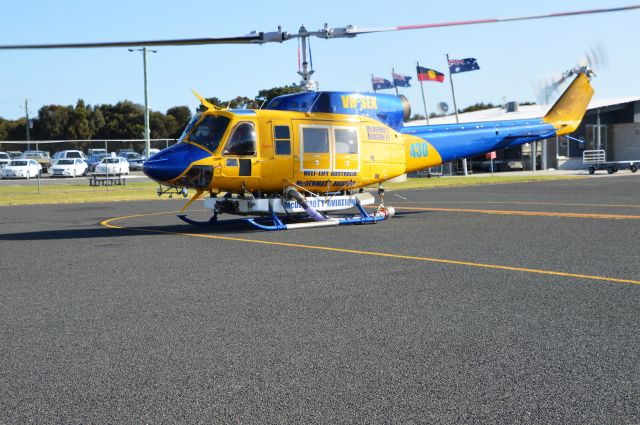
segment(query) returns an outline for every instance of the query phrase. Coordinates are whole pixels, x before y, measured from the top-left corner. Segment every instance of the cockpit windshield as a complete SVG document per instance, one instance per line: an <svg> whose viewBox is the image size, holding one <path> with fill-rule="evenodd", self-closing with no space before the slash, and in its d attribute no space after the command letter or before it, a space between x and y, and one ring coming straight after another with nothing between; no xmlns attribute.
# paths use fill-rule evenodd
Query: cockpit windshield
<svg viewBox="0 0 640 425"><path fill-rule="evenodd" d="M213 152L217 149L228 125L229 125L230 119L221 115L209 115L204 117L194 130L190 134L188 141L198 144L208 149Z"/></svg>
<svg viewBox="0 0 640 425"><path fill-rule="evenodd" d="M193 116L182 133L179 139L178 138L178 142L184 142L186 141L186 137L190 132L193 128L201 116L201 114L195 114L197 115Z"/></svg>

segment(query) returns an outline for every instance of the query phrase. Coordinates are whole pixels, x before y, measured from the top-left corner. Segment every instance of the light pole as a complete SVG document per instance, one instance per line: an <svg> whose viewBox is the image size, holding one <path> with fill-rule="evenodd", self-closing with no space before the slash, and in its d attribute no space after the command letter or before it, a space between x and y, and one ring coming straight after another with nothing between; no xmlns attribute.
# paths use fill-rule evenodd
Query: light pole
<svg viewBox="0 0 640 425"><path fill-rule="evenodd" d="M143 56L144 87L144 131L145 147L144 151L145 155L145 159L149 157L150 143L150 135L149 116L148 99L147 76L147 52L156 53L158 50L152 50L145 47L139 49L127 49L131 52L138 51L142 52Z"/></svg>

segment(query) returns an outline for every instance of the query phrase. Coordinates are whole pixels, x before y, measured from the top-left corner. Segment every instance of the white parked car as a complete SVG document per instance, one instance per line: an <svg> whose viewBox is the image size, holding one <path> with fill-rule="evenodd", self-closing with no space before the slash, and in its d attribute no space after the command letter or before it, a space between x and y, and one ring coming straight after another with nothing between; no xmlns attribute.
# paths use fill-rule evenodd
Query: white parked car
<svg viewBox="0 0 640 425"><path fill-rule="evenodd" d="M55 162L53 166L49 168L50 177L59 176L67 176L71 177L82 176L86 175L88 170L88 164L81 159L60 159Z"/></svg>
<svg viewBox="0 0 640 425"><path fill-rule="evenodd" d="M0 170L0 176L3 178L27 178L27 179L38 176L41 171L41 166L35 160L31 159L15 159L10 161L7 165Z"/></svg>
<svg viewBox="0 0 640 425"><path fill-rule="evenodd" d="M160 149L152 148L150 148L149 151L149 158L150 158L156 154L160 152ZM142 158L145 160L147 159L143 152Z"/></svg>
<svg viewBox="0 0 640 425"><path fill-rule="evenodd" d="M114 175L129 174L130 169L128 161L126 159L119 157L104 157L101 161L96 167L94 174L112 174Z"/></svg>
<svg viewBox="0 0 640 425"><path fill-rule="evenodd" d="M86 155L81 151L77 150L63 150L65 151L60 151L55 153L51 159L52 162L56 161L60 159L75 159L77 158L85 160L87 159Z"/></svg>
<svg viewBox="0 0 640 425"><path fill-rule="evenodd" d="M11 158L9 154L5 152L0 152L0 168L2 168L10 162Z"/></svg>

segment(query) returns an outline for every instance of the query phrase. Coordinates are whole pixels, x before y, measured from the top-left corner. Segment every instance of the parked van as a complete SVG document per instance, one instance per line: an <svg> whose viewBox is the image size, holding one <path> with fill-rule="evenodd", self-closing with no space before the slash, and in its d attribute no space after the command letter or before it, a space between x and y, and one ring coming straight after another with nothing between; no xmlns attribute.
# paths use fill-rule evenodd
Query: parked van
<svg viewBox="0 0 640 425"><path fill-rule="evenodd" d="M53 163L59 159L81 159L86 161L87 157L86 156L82 151L76 150L67 150L63 151L60 151L55 153L51 159Z"/></svg>

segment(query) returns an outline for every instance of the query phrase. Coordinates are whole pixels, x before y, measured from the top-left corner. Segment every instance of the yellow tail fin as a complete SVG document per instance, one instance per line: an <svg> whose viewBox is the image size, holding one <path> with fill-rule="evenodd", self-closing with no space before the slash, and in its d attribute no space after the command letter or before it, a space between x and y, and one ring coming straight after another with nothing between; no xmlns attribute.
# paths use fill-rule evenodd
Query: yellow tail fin
<svg viewBox="0 0 640 425"><path fill-rule="evenodd" d="M578 128L586 111L588 105L593 95L594 90L590 84L589 78L584 72L580 72L574 80L548 112L543 118L544 122L551 124L555 127L558 135L563 135L572 133Z"/></svg>

